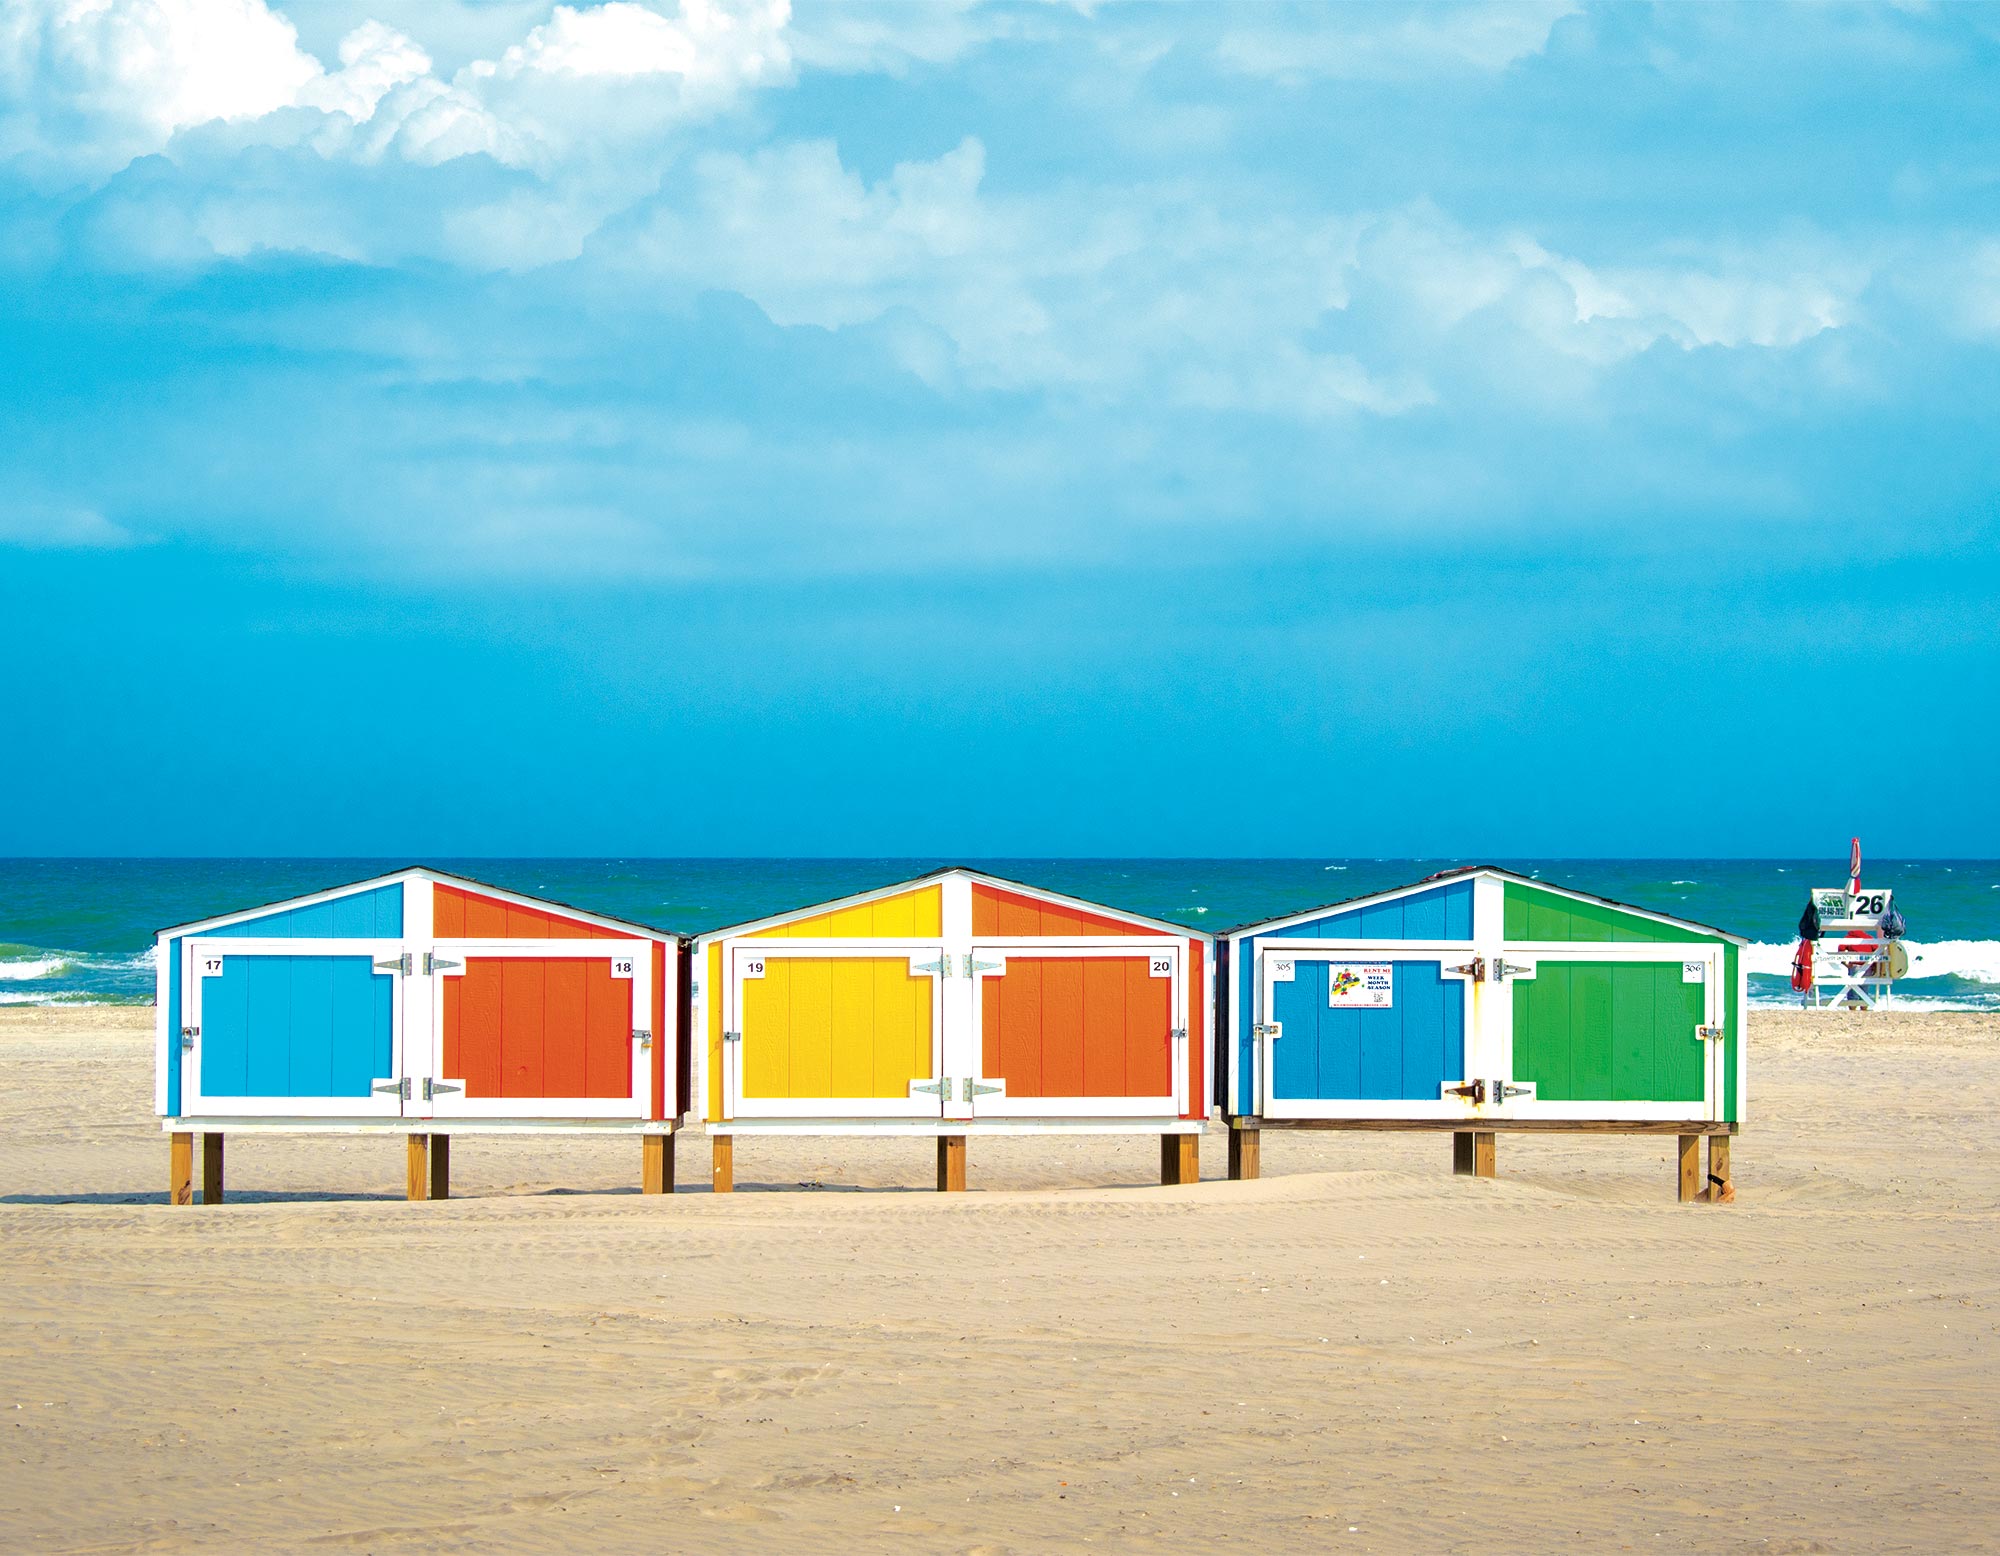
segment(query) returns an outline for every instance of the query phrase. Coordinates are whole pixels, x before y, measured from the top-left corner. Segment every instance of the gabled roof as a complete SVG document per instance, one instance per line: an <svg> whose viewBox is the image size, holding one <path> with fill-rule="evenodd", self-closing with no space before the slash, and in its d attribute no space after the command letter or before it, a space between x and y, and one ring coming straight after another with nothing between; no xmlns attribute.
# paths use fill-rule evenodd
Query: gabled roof
<svg viewBox="0 0 2000 1556"><path fill-rule="evenodd" d="M1641 917L1659 923L1716 936L1740 946L1750 944L1747 938L1720 928L1550 882L1491 865L1472 865L1449 868L1407 885L1339 901L1269 919L1241 924L1220 932L1220 938L1234 939L1250 933L1262 933L1337 914L1355 911L1482 876L1502 880Z"/></svg>
<svg viewBox="0 0 2000 1556"><path fill-rule="evenodd" d="M413 880L424 880L463 888L526 908L557 911L561 914L646 938L679 941L680 934L576 907L564 902L522 894L475 879L424 866L408 866L384 874L164 928L156 931L156 936L181 937L294 909L336 900L358 893Z"/></svg>
<svg viewBox="0 0 2000 1556"><path fill-rule="evenodd" d="M755 919L718 927L694 937L699 945L780 925L797 919L813 917L896 895L956 877L1031 896L1084 913L1118 918L1179 938L1215 939L1212 933L1101 902L1079 898L1044 887L961 865L943 866L911 878L885 884L848 895L804 905Z"/></svg>

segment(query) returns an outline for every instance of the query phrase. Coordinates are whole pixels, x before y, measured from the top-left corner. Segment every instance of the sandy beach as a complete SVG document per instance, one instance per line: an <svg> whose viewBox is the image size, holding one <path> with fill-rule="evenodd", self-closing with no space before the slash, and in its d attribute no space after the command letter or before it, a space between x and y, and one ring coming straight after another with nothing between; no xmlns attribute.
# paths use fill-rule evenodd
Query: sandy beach
<svg viewBox="0 0 2000 1556"><path fill-rule="evenodd" d="M151 1115L150 1011L0 1010L0 1548L8 1551L1081 1549L1924 1551L1993 1549L2000 1526L2000 1384L1993 1371L2000 1300L2000 1018L1757 1015L1749 1124L1736 1144L1737 1206L1677 1206L1668 1140L1501 1137L1498 1180L1453 1179L1446 1140L1390 1135L1272 1135L1260 1183L1224 1183L1222 1137L1203 1142L1203 1184L1162 1190L1152 1138L974 1142L968 1196L935 1196L925 1142L744 1142L735 1197L709 1195L700 1131L679 1139L680 1194L641 1198L634 1141L460 1141L449 1203L404 1204L400 1140L235 1136L227 1205L167 1207L167 1145Z"/></svg>

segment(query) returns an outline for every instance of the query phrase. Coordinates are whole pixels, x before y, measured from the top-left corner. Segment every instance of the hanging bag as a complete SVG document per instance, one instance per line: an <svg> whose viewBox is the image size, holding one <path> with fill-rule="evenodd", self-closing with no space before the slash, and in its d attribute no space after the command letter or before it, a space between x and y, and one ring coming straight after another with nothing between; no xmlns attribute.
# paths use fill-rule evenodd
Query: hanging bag
<svg viewBox="0 0 2000 1556"><path fill-rule="evenodd" d="M1799 920L1798 933L1802 942L1816 942L1821 936L1821 922L1816 902L1809 896L1806 907Z"/></svg>

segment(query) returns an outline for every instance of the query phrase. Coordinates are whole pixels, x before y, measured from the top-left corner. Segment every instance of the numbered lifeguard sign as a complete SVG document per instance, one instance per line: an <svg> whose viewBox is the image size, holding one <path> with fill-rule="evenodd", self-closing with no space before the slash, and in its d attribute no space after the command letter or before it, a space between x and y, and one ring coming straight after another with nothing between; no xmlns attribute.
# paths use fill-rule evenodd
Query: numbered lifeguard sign
<svg viewBox="0 0 2000 1556"><path fill-rule="evenodd" d="M1892 889L1865 888L1857 892L1838 887L1812 889L1812 899L1823 926L1876 926L1890 911L1893 895Z"/></svg>
<svg viewBox="0 0 2000 1556"><path fill-rule="evenodd" d="M1388 1009L1394 1006L1394 965L1390 963L1329 963L1327 970L1330 1007L1337 1009Z"/></svg>

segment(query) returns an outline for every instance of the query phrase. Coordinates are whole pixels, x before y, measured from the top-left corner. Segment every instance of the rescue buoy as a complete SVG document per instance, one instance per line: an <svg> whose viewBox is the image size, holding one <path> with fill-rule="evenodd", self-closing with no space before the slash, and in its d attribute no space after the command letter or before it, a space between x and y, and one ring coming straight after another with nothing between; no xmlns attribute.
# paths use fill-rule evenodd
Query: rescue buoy
<svg viewBox="0 0 2000 1556"><path fill-rule="evenodd" d="M1812 961L1813 957L1812 942L1801 940L1795 953L1791 978L1791 986L1794 991L1803 993L1809 991L1813 985Z"/></svg>

